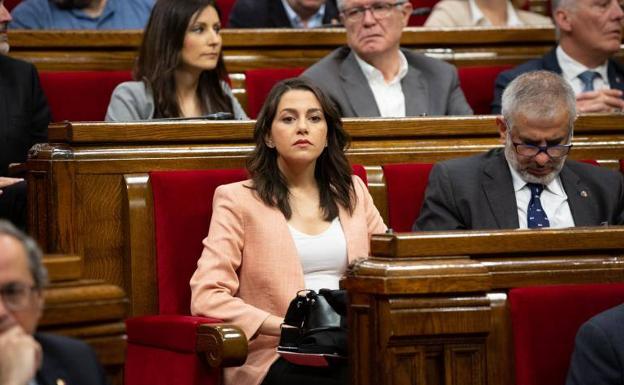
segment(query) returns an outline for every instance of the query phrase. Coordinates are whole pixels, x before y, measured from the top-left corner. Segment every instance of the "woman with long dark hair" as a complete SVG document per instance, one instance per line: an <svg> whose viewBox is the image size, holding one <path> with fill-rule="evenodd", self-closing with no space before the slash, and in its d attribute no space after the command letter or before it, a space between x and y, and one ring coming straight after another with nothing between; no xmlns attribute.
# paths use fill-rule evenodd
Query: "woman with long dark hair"
<svg viewBox="0 0 624 385"><path fill-rule="evenodd" d="M298 367L278 358L276 351L281 324L289 304L299 290L324 288L337 289L339 280L351 261L368 256L370 234L384 232L386 228L365 185L360 178L354 175L344 152L349 143L349 137L342 127L338 112L330 100L320 90L304 79L291 79L279 83L272 89L260 113L254 130L255 148L248 161L249 180L221 186L215 192L209 233L203 242L204 250L191 281L192 294L191 311L195 314L218 318L241 327L249 339L249 352L245 366L225 370L225 384L291 384L297 377L296 384L345 384L347 367L325 369Z"/></svg>
<svg viewBox="0 0 624 385"><path fill-rule="evenodd" d="M146 120L156 118L197 117L212 113L223 112L230 112L235 119L247 119L246 115L226 82L227 75L221 51L222 41L220 33L221 25L217 6L213 0L158 0L154 6L143 38L134 72L135 81L122 83L113 92L106 116L106 121L127 121Z"/></svg>

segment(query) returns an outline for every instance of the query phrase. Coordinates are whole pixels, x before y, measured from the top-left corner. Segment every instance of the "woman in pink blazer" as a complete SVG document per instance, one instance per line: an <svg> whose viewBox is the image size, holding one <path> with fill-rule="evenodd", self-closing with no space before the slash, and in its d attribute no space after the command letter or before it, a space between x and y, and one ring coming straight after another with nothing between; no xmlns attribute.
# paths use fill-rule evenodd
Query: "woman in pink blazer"
<svg viewBox="0 0 624 385"><path fill-rule="evenodd" d="M274 87L261 111L254 130L255 148L248 161L248 169L252 179L219 187L214 194L212 219L208 236L203 240L204 250L190 283L192 292L191 309L193 314L218 318L241 327L249 340L248 360L242 367L225 369L225 385L265 385L276 382L288 384L290 374L280 379L278 371L297 371L299 367L287 368L276 352L280 327L289 304L299 290L314 288L318 283L337 287L338 278L345 271L347 264L369 255L370 234L384 232L386 228L364 183L352 171L344 153L350 139L342 127L337 109L321 91L306 80L289 78ZM313 383L325 384L342 383L332 378L335 374L316 369L311 373L320 375ZM325 273L319 279L318 270ZM297 379L297 385L305 384Z"/></svg>

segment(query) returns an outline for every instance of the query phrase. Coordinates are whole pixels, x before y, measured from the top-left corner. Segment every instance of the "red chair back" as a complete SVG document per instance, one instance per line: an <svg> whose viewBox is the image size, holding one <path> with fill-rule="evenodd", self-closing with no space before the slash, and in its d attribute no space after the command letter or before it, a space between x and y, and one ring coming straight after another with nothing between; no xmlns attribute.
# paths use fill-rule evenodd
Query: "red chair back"
<svg viewBox="0 0 624 385"><path fill-rule="evenodd" d="M119 83L133 79L130 71L83 71L51 72L45 71L40 73L41 84L51 110L53 121L100 121L104 120L113 90Z"/></svg>
<svg viewBox="0 0 624 385"><path fill-rule="evenodd" d="M510 289L509 296L514 343L516 376L516 385L564 385L574 344L576 334L580 326L592 316L624 302L624 284L595 284L528 287Z"/></svg>
<svg viewBox="0 0 624 385"><path fill-rule="evenodd" d="M439 0L409 0L412 4L413 8L413 12L408 22L408 26L422 26L425 22L432 10L434 6Z"/></svg>
<svg viewBox="0 0 624 385"><path fill-rule="evenodd" d="M228 27L229 17L229 15L233 6L236 1L237 0L216 0L216 3L219 9L220 13L220 19L221 23L224 27Z"/></svg>
<svg viewBox="0 0 624 385"><path fill-rule="evenodd" d="M389 227L398 232L410 232L414 222L419 215L422 206L430 172L434 164L428 163L410 163L408 164L387 164L382 166L387 190L387 195L389 223Z"/></svg>
<svg viewBox="0 0 624 385"><path fill-rule="evenodd" d="M458 73L460 85L469 104L472 108L475 114L480 115L486 115L491 113L491 105L494 94L494 86L497 75L501 72L512 67L511 65L500 65L496 66L462 67L458 68Z"/></svg>
<svg viewBox="0 0 624 385"><path fill-rule="evenodd" d="M247 111L250 118L256 118L267 96L274 85L282 80L293 77L298 77L306 68L269 68L267 69L255 69L245 71L245 84L247 99Z"/></svg>
<svg viewBox="0 0 624 385"><path fill-rule="evenodd" d="M190 294L189 281L196 268L196 264L202 252L202 240L207 236L212 213L212 202L215 189L221 185L246 179L247 174L245 169L215 169L211 170L175 171L166 171L150 172L150 178L153 194L156 249L159 314L190 314Z"/></svg>
<svg viewBox="0 0 624 385"><path fill-rule="evenodd" d="M597 160L589 159L584 159L579 161L585 163L590 164L596 166L600 166L600 165Z"/></svg>
<svg viewBox="0 0 624 385"><path fill-rule="evenodd" d="M622 159L619 161L620 165L620 170L623 174L624 172L624 159Z"/></svg>
<svg viewBox="0 0 624 385"><path fill-rule="evenodd" d="M5 0L4 2L4 6L6 7L9 12L23 0Z"/></svg>

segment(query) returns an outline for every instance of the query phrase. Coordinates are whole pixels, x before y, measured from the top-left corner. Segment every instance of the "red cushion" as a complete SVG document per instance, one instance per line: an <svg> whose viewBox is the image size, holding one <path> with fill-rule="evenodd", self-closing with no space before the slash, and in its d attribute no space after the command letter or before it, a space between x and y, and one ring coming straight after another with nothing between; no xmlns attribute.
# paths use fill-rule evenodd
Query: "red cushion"
<svg viewBox="0 0 624 385"><path fill-rule="evenodd" d="M153 194L157 263L157 275L159 295L159 314L190 314L190 295L189 280L196 268L196 263L202 252L202 241L208 232L212 210L212 202L215 189L220 185L245 180L247 176L245 169L216 169L212 170L150 172L150 178Z"/></svg>
<svg viewBox="0 0 624 385"><path fill-rule="evenodd" d="M354 164L356 165L352 165L353 174L359 176L366 185L368 185L367 173L364 167L365 166Z"/></svg>
<svg viewBox="0 0 624 385"><path fill-rule="evenodd" d="M412 4L413 9L413 13L408 22L408 26L422 26L431 12L434 6L439 0L410 0Z"/></svg>
<svg viewBox="0 0 624 385"><path fill-rule="evenodd" d="M182 352L171 351L149 347L129 342L127 346L124 373L124 385L220 385L221 369L211 369L200 360L195 352Z"/></svg>
<svg viewBox="0 0 624 385"><path fill-rule="evenodd" d="M387 190L388 211L389 219L389 227L398 232L407 232L411 231L412 226L419 213L422 206L430 172L434 164L428 163L412 163L408 164L387 164L382 166Z"/></svg>
<svg viewBox="0 0 624 385"><path fill-rule="evenodd" d="M267 69L255 69L245 71L245 84L247 99L247 112L251 118L256 118L267 96L274 85L280 81L285 79L299 76L306 68L269 68Z"/></svg>
<svg viewBox="0 0 624 385"><path fill-rule="evenodd" d="M491 114L491 105L493 98L495 80L499 73L512 67L511 65L499 65L497 66L471 67L462 67L458 68L458 73L460 85L469 104L476 115L483 114Z"/></svg>
<svg viewBox="0 0 624 385"><path fill-rule="evenodd" d="M577 331L582 324L594 315L624 302L624 283L610 284L567 285L517 288L509 291L514 343L516 375L516 385L564 385Z"/></svg>
<svg viewBox="0 0 624 385"><path fill-rule="evenodd" d="M100 121L104 120L113 90L119 83L133 79L130 71L80 71L58 72L42 71L40 77L42 86L50 107L53 121L61 121L65 120L76 121Z"/></svg>
<svg viewBox="0 0 624 385"><path fill-rule="evenodd" d="M598 161L591 159L584 159L579 161L596 166L600 166L600 163L599 165Z"/></svg>
<svg viewBox="0 0 624 385"><path fill-rule="evenodd" d="M182 352L196 352L196 343L197 327L202 324L212 324L222 322L219 320L206 317L175 315L155 315L153 316L143 316L131 318L126 320L126 329L128 342L157 348L177 351Z"/></svg>
<svg viewBox="0 0 624 385"><path fill-rule="evenodd" d="M5 0L4 2L4 6L6 7L8 11L11 11L15 6L19 4L22 0Z"/></svg>
<svg viewBox="0 0 624 385"><path fill-rule="evenodd" d="M220 18L221 24L225 27L229 26L228 25L229 19L229 15L233 6L236 1L237 0L216 0L216 3L219 9L220 13Z"/></svg>
<svg viewBox="0 0 624 385"><path fill-rule="evenodd" d="M620 170L623 174L624 172L624 159L621 159L620 162Z"/></svg>

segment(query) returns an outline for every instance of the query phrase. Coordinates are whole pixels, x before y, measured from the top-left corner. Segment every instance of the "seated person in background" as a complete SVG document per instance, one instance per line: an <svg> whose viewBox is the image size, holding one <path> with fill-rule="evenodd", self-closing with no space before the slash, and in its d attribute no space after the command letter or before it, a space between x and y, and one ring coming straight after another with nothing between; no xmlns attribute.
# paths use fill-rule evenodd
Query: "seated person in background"
<svg viewBox="0 0 624 385"><path fill-rule="evenodd" d="M297 292L304 289L337 288L339 280L351 261L368 256L370 234L384 232L386 228L365 185L359 177L354 176L344 152L349 138L332 103L320 90L304 79L290 79L278 83L271 91L260 113L254 129L255 149L248 160L249 180L218 187L214 195L212 219L208 236L203 240L204 250L190 283L192 292L191 314L218 318L241 327L249 340L249 352L245 366L224 370L226 385L313 384L347 384L347 367L331 369L300 367L278 358L276 351L281 324L289 304Z"/></svg>
<svg viewBox="0 0 624 385"><path fill-rule="evenodd" d="M385 0L338 0L341 20L346 29L348 46L337 49L305 71L302 76L309 78L329 95L339 107L343 117L398 117L432 115L463 115L472 114L472 110L468 104L460 87L456 69L448 63L407 50L402 50L399 46L403 28L407 25L412 9L411 3L406 0L393 1Z"/></svg>
<svg viewBox="0 0 624 385"><path fill-rule="evenodd" d="M566 385L620 385L624 383L624 303L595 316L583 324L577 333L574 350L567 378Z"/></svg>
<svg viewBox="0 0 624 385"><path fill-rule="evenodd" d="M314 28L326 25L338 23L338 12L334 0L237 0L231 11L228 26L234 28Z"/></svg>
<svg viewBox="0 0 624 385"><path fill-rule="evenodd" d="M624 88L624 68L611 57L619 51L622 38L622 30L624 19L624 13L618 0L552 0L552 13L558 30L558 46L541 58L524 63L517 67L501 73L496 79L492 113L499 114L501 109L501 96L505 88L514 78L523 73L536 70L547 70L560 74L569 82L577 96L577 109L578 113L595 112L609 112L622 110L624 106L623 94Z"/></svg>
<svg viewBox="0 0 624 385"><path fill-rule="evenodd" d="M568 83L560 76L548 71L537 71L524 74L515 79L504 92L502 117L496 117L504 149L494 149L484 154L436 163L431 172L420 216L414 224L414 230L495 229L546 227L559 228L577 226L624 225L624 178L621 173L608 169L566 159L571 147L574 123L576 116L574 93Z"/></svg>
<svg viewBox="0 0 624 385"><path fill-rule="evenodd" d="M0 385L59 384L88 385L103 385L107 383L104 373L91 348L83 342L70 338L34 332L44 307L43 289L47 280L47 272L43 265L41 252L34 241L7 222L0 220Z"/></svg>
<svg viewBox="0 0 624 385"><path fill-rule="evenodd" d="M220 34L221 26L218 11L214 0L157 0L146 28L140 49L134 74L135 81L120 83L113 92L105 120L110 121L133 121L157 118L198 117L211 113L224 112L232 113L235 119L247 119L246 115L226 82L227 74L222 55L222 38Z"/></svg>
<svg viewBox="0 0 624 385"><path fill-rule="evenodd" d="M13 29L143 29L149 16L154 0L24 0L12 10L13 21L10 26Z"/></svg>
<svg viewBox="0 0 624 385"><path fill-rule="evenodd" d="M7 25L11 20L11 16L4 5L4 0L0 0L0 218L10 219L14 224L22 229L26 229L26 184L22 179L8 177L8 166L12 163L20 163L26 161L29 149L36 143L47 142L47 132L50 115L46 99L40 85L37 71L33 64L8 57L9 45L7 34Z"/></svg>
<svg viewBox="0 0 624 385"><path fill-rule="evenodd" d="M499 27L510 26L541 25L548 26L552 26L552 20L548 17L532 12L516 9L512 4L510 0L443 0L436 3L431 13L424 24L425 27L452 27L485 26L495 26Z"/></svg>

